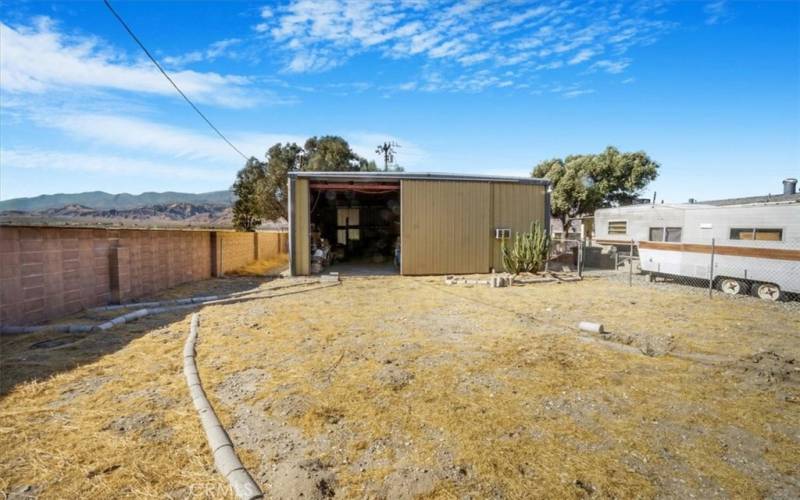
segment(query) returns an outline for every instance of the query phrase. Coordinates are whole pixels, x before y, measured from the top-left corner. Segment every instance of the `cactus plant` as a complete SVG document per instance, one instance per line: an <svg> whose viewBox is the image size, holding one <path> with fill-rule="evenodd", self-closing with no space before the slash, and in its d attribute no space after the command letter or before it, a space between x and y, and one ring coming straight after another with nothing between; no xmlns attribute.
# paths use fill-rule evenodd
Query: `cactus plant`
<svg viewBox="0 0 800 500"><path fill-rule="evenodd" d="M506 271L514 275L524 272L537 273L543 270L549 254L550 246L550 239L543 225L538 222L532 222L529 232L516 232L513 243L509 245L503 238L501 246L504 267Z"/></svg>

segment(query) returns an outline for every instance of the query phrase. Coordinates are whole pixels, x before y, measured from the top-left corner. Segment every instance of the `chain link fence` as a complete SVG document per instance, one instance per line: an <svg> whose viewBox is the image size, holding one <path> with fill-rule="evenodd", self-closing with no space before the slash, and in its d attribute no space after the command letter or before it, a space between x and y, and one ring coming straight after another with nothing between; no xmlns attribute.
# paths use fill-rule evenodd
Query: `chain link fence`
<svg viewBox="0 0 800 500"><path fill-rule="evenodd" d="M800 301L800 243L777 241L756 240L719 242L714 239L697 243L687 243L621 240L608 245L606 241L601 245L587 240L554 238L551 253L551 261L557 264L572 258L575 270L581 274L604 276L633 285L645 283L657 286L662 283L670 283L705 290L710 298L716 294L749 295L770 301Z"/></svg>

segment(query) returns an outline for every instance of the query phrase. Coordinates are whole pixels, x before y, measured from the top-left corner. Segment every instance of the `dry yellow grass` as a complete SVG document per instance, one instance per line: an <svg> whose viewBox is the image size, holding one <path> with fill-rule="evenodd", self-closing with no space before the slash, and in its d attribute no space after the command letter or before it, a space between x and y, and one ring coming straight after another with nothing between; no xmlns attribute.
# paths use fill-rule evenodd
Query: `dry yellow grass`
<svg viewBox="0 0 800 500"><path fill-rule="evenodd" d="M269 259L256 261L243 267L228 273L233 276L265 276L278 274L288 266L288 258L286 254L281 254Z"/></svg>
<svg viewBox="0 0 800 500"><path fill-rule="evenodd" d="M795 376L769 382L750 364L714 364L620 352L596 342L583 342L569 326L580 320L601 321L615 334L669 337L674 351L741 358L766 350L797 359L800 349L800 321L794 308L747 299L703 299L689 292L625 286L600 280L498 289L444 286L439 278L348 279L342 286L300 294L203 308L198 356L202 379L225 424L232 430L243 460L269 493L278 493L281 467L293 460L314 459L335 479L331 487L342 497L398 496L397 492L440 498L502 496L509 498L603 496L632 497L713 495L748 497L797 495L796 463L799 450ZM116 339L111 347L91 347L98 342L94 336L39 357L28 348L39 336L3 340L3 365L31 371L30 381L15 386L3 397L0 415L0 473L5 491L30 483L47 497L197 494L212 497L227 489L214 471L180 374L180 349L189 324L184 316L151 319L103 334ZM61 349L79 366L60 368L55 376L34 381L32 363L54 361ZM118 432L108 423L137 413L151 415L153 420L133 431ZM231 381L252 368L264 374L250 390L233 391ZM296 429L295 456L281 447L286 431ZM257 425L278 421L281 432ZM91 391L86 386L98 378L105 382ZM59 407L70 389L77 394Z"/></svg>

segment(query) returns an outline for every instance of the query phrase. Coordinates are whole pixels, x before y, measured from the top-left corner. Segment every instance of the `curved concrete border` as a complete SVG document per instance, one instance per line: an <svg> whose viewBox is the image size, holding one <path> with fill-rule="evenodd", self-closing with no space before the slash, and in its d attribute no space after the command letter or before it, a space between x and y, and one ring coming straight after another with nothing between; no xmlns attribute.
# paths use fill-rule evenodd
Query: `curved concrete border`
<svg viewBox="0 0 800 500"><path fill-rule="evenodd" d="M112 311L122 309L135 309L176 305L185 305L202 303L236 297L239 297L300 286L320 283L322 280L307 280L300 282L280 285L260 290L249 290L220 295L202 296L189 297L162 301L146 302L133 302L121 304L116 304L87 309L89 313Z"/></svg>
<svg viewBox="0 0 800 500"><path fill-rule="evenodd" d="M256 291L238 292L231 294L219 296L198 297L185 299L178 299L174 301L138 303L139 306L146 304L158 307L141 308L113 318L105 322L94 325L71 324L61 325L17 326L10 326L0 325L0 334L18 334L33 333L50 330L65 333L83 333L91 331L105 331L117 325L126 323L146 316L196 307L206 305L213 305L230 303L245 299L271 298L305 292L340 285L338 281L326 285L278 294L266 294L264 293L298 286L319 284L321 281L307 281ZM160 304L178 304L167 306L157 306ZM113 310L123 308L114 306Z"/></svg>
<svg viewBox="0 0 800 500"><path fill-rule="evenodd" d="M209 447L212 453L217 471L225 477L239 500L249 500L263 498L263 493L236 455L231 440L219 420L204 392L197 370L195 344L198 336L199 320L199 313L193 313L191 320L190 332L186 340L183 351L184 373L192 400L206 435Z"/></svg>

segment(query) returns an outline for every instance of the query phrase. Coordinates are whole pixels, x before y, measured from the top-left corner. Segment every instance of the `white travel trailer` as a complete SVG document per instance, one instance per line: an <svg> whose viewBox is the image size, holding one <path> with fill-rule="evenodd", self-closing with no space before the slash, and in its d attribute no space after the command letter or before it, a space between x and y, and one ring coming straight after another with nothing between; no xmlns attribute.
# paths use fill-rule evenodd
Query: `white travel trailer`
<svg viewBox="0 0 800 500"><path fill-rule="evenodd" d="M679 204L637 205L596 210L595 215L595 241L602 245L628 246L632 243L638 249L641 270L653 276L685 277L712 281L715 287L728 294L751 293L768 300L776 300L788 293L800 295L800 194L787 193L766 199L762 197L728 201L739 204L715 202ZM755 204L746 201L760 199Z"/></svg>

